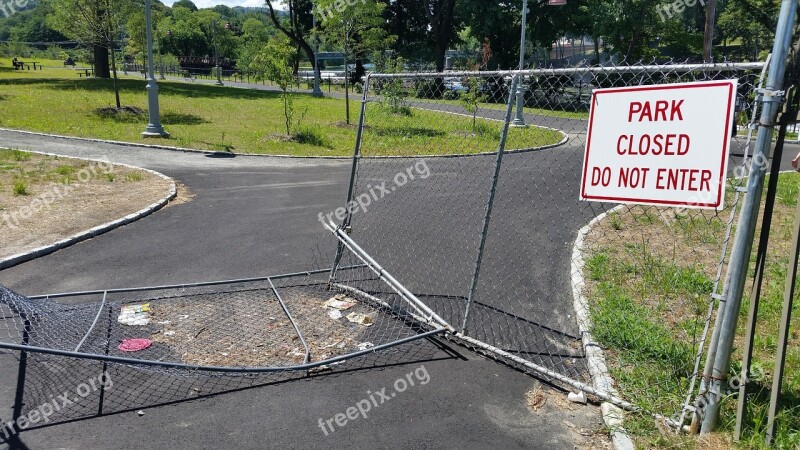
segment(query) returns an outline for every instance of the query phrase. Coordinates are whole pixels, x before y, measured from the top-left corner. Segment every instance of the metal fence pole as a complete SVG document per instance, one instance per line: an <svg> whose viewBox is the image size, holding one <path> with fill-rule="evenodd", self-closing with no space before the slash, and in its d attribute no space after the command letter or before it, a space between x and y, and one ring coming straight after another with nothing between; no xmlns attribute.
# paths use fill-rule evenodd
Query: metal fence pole
<svg viewBox="0 0 800 450"><path fill-rule="evenodd" d="M768 447L774 438L775 428L775 420L779 404L785 367L786 353L789 340L789 331L791 323L791 315L797 278L798 260L800 256L800 195L798 195L795 223L795 229L793 235L792 255L788 264L785 290L778 342L775 368L773 372L773 383L771 393L765 442Z"/></svg>
<svg viewBox="0 0 800 450"><path fill-rule="evenodd" d="M750 369L752 361L752 353L757 327L757 320L769 244L770 232L772 222L780 171L780 164L772 164L766 198L758 249L756 253L754 281L750 297L750 308L748 314L743 352L739 391L737 402L737 413L734 434L734 441L740 440L743 425L747 411L747 388L750 381ZM788 124L784 119L781 124L773 157L773 161L781 161Z"/></svg>
<svg viewBox="0 0 800 450"><path fill-rule="evenodd" d="M708 383L709 400L702 423L701 432L708 433L715 430L719 416L720 400L723 389L723 383L727 378L744 287L760 204L766 170L766 164L753 164L747 184L747 193L737 229L730 262L728 279L731 284L725 300L715 360L711 379ZM763 105L758 136L753 157L754 162L767 161L772 141L773 129L783 94L780 90L783 83L787 56L797 9L797 0L783 0L773 50L773 55L766 89L762 96Z"/></svg>
<svg viewBox="0 0 800 450"><path fill-rule="evenodd" d="M518 74L513 76L511 89L509 91L509 96L505 118L493 174L492 182L483 220L482 230L479 247L471 282L463 323L460 332L465 335L470 316L478 281L480 274L485 245L487 238L496 191L497 186L499 179L506 142L512 114L514 98L522 75Z"/></svg>
<svg viewBox="0 0 800 450"><path fill-rule="evenodd" d="M347 212L345 219L341 225L346 231L350 224L352 217L352 213L349 204L353 199L361 151L366 114L366 110L369 99L369 91L371 78L369 74L365 79L364 86L361 109L351 169L351 174L345 206ZM344 251L344 247L342 243L338 241L336 254L331 269L329 279L329 284L333 282Z"/></svg>

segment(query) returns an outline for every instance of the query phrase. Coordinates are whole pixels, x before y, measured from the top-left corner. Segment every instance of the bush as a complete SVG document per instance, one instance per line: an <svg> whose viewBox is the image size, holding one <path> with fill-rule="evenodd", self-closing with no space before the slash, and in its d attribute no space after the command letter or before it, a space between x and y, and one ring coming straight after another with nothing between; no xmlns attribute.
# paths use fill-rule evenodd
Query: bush
<svg viewBox="0 0 800 450"><path fill-rule="evenodd" d="M14 182L13 187L13 192L14 196L24 196L29 195L28 187L26 182L22 180L18 180Z"/></svg>
<svg viewBox="0 0 800 450"><path fill-rule="evenodd" d="M333 148L333 146L322 131L318 127L310 126L301 127L295 134L294 140L301 144L305 144L327 148Z"/></svg>

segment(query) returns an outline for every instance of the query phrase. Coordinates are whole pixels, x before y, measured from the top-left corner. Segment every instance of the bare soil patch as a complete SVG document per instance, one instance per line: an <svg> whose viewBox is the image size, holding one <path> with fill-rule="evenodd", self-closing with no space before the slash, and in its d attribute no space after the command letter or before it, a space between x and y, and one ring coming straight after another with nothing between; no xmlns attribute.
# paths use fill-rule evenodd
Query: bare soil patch
<svg viewBox="0 0 800 450"><path fill-rule="evenodd" d="M145 171L124 167L69 158L46 156L13 150L0 150L0 258L22 253L66 238L86 230L112 221L141 210L168 195L171 183L167 180Z"/></svg>
<svg viewBox="0 0 800 450"><path fill-rule="evenodd" d="M158 327L150 338L154 342L164 344L180 357L182 363L207 366L263 368L303 364L305 353L301 340L271 290L262 289L228 293L206 294L151 304L151 325ZM312 363L351 352L360 344L359 337L366 327L349 322L344 316L352 312L371 315L375 313L359 303L342 313L342 318L335 319L328 316L331 310L323 304L333 293L314 292L298 288L280 290L310 349Z"/></svg>

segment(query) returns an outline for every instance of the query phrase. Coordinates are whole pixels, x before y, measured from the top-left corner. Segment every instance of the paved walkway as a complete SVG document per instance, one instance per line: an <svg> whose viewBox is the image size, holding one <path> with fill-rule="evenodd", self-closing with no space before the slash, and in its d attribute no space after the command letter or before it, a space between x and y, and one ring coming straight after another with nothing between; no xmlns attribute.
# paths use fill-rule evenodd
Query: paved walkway
<svg viewBox="0 0 800 450"><path fill-rule="evenodd" d="M451 345L427 343L427 351L413 353L380 370L364 370L261 387L208 398L147 409L141 418L134 411L22 432L21 443L29 448L167 448L368 447L527 448L570 449L588 439L577 432L600 425L599 409L589 406L566 412L551 402L533 414L525 404L525 392L539 384L535 379ZM185 184L197 196L192 202L166 208L153 216L43 258L0 272L0 283L24 294L211 280L288 272L306 268L308 253L322 231L316 217L319 211L330 211L342 203L349 172L349 161L257 157L215 158L204 155L40 137L11 132L0 132L0 145L85 157L107 157L113 162L124 162L160 171ZM377 391L423 364L431 376L428 385L408 391L372 414L326 436L318 426L319 418L331 418L366 397L366 390ZM10 353L0 353L0 418L9 420L16 377L16 361Z"/></svg>

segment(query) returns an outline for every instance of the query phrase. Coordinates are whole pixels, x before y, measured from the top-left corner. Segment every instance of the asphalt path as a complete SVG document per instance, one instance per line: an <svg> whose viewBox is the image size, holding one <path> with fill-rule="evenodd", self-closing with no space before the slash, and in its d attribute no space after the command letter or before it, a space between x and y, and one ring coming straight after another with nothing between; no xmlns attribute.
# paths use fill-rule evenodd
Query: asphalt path
<svg viewBox="0 0 800 450"><path fill-rule="evenodd" d="M525 392L540 383L533 378L447 343L428 342L375 363L380 367L281 383L246 389L190 401L148 408L141 417L135 411L151 405L130 401L120 413L25 431L13 445L31 448L166 448L377 447L436 447L573 448L576 443L587 440L576 431L599 426L599 410L593 406L566 412L552 403L532 414L525 403ZM0 145L126 163L157 170L183 183L196 196L191 202L169 207L143 220L50 255L0 272L0 283L24 294L164 284L245 277L305 270L323 230L317 219L318 213L331 211L342 204L350 168L349 161L260 157L213 158L207 155L41 137L11 132L0 132ZM331 418L366 397L366 390L380 390L424 364L431 383L410 389L363 420L354 420L326 437L317 420ZM9 420L16 377L16 359L10 353L0 353L0 418ZM82 380L77 376L52 379L32 372L29 379L50 380L54 393L73 388ZM154 383L149 389L166 389Z"/></svg>

